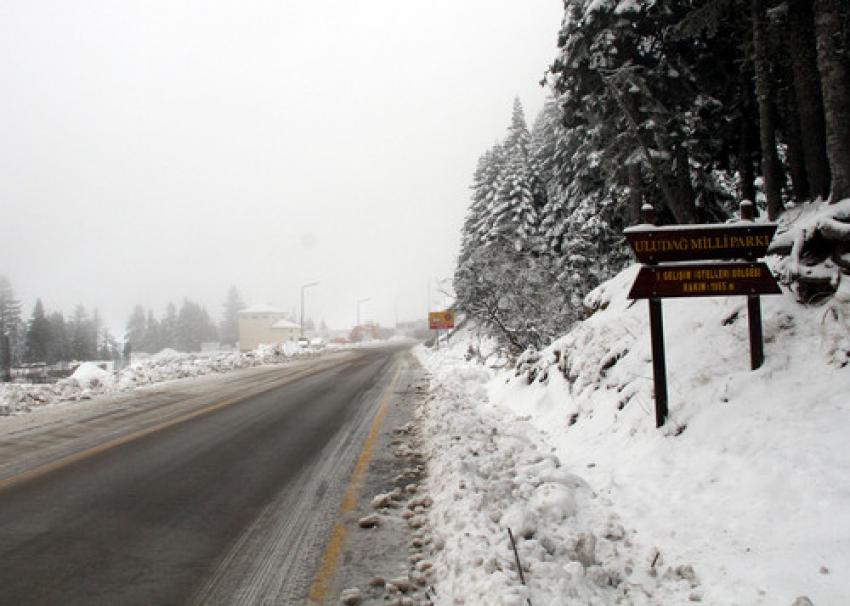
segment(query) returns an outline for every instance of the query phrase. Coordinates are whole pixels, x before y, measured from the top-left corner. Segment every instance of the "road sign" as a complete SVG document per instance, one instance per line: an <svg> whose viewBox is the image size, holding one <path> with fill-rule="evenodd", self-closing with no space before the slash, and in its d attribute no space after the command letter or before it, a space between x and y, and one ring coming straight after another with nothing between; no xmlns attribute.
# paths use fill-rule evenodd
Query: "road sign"
<svg viewBox="0 0 850 606"><path fill-rule="evenodd" d="M769 269L764 263L736 262L682 263L682 261L746 259L752 262L765 255L776 228L775 224L753 224L754 210L753 202L743 201L740 208L742 221L735 224L657 227L653 225L656 214L650 204L642 208L644 224L626 229L623 233L642 265L629 294L630 299L648 299L655 399L656 427L664 425L668 415L668 401L663 329L662 298L747 295L751 369L759 368L764 360L760 294L782 294L780 289Z"/></svg>
<svg viewBox="0 0 850 606"><path fill-rule="evenodd" d="M447 311L429 312L429 328L433 330L448 329L454 328L455 313L451 310L445 310Z"/></svg>
<svg viewBox="0 0 850 606"><path fill-rule="evenodd" d="M646 224L627 228L624 233L639 262L650 264L674 261L687 261L703 259L738 259L755 260L765 256L770 242L777 228L776 224L755 224L748 221L735 224L713 224L698 226L680 226L658 227Z"/></svg>
<svg viewBox="0 0 850 606"><path fill-rule="evenodd" d="M764 263L744 263L727 262L721 263L666 264L658 266L646 265L641 268L628 295L630 299L725 296L744 295L780 294L781 290L769 269Z"/></svg>

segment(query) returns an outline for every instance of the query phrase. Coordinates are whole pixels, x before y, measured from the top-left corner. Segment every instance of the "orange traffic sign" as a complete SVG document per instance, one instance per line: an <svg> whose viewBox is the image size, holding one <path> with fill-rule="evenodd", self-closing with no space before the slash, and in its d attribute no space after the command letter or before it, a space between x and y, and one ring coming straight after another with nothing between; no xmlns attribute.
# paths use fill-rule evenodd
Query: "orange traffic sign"
<svg viewBox="0 0 850 606"><path fill-rule="evenodd" d="M455 325L455 313L451 310L445 310L447 311L429 312L429 328L434 330L445 329L452 329Z"/></svg>

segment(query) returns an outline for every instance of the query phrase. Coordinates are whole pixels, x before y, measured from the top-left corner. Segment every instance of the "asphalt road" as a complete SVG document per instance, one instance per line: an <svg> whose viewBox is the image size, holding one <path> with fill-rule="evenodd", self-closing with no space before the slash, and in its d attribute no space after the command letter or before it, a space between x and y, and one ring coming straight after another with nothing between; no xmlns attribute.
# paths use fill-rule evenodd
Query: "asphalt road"
<svg viewBox="0 0 850 606"><path fill-rule="evenodd" d="M221 382L180 394L181 385L129 400L90 417L6 435L0 445L0 453L16 452L0 478L0 604L304 604L330 531L377 412L393 393L407 365L403 349L375 349L288 369L255 373L228 391Z"/></svg>

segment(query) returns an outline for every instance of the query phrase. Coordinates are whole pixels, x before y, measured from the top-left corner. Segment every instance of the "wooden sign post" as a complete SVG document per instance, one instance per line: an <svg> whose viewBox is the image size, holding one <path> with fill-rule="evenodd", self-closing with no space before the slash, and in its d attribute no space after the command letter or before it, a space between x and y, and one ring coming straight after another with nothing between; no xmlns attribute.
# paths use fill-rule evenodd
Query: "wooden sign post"
<svg viewBox="0 0 850 606"><path fill-rule="evenodd" d="M668 415L668 403L663 328L662 298L746 295L748 299L748 311L751 369L758 369L764 362L760 295L782 293L768 267L755 259L763 257L776 230L776 224L754 224L752 202L744 201L741 205L741 222L733 224L655 227L655 211L647 204L643 209L644 224L626 229L625 235L642 266L628 295L630 299L648 299L649 303L657 427L663 426ZM683 263L683 261L722 260L718 262Z"/></svg>

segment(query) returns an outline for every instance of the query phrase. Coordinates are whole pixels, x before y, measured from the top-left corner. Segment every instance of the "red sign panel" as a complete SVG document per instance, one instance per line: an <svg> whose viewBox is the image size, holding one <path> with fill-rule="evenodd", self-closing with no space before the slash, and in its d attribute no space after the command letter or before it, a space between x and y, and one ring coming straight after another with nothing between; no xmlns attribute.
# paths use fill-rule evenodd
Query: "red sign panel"
<svg viewBox="0 0 850 606"><path fill-rule="evenodd" d="M757 224L749 222L732 224L720 224L659 227L648 225L639 225L626 229L624 233L638 260L642 263L653 264L671 261L688 261L706 259L740 259L755 260L764 256L777 227L773 224Z"/></svg>
<svg viewBox="0 0 850 606"><path fill-rule="evenodd" d="M447 311L437 312L429 312L429 328L434 330L445 329L450 329L454 328L454 324L455 316L454 311L448 310Z"/></svg>
<svg viewBox="0 0 850 606"><path fill-rule="evenodd" d="M700 297L771 294L781 294L781 290L769 269L764 263L700 263L657 266L643 266L633 284L628 296L633 299L680 297Z"/></svg>

